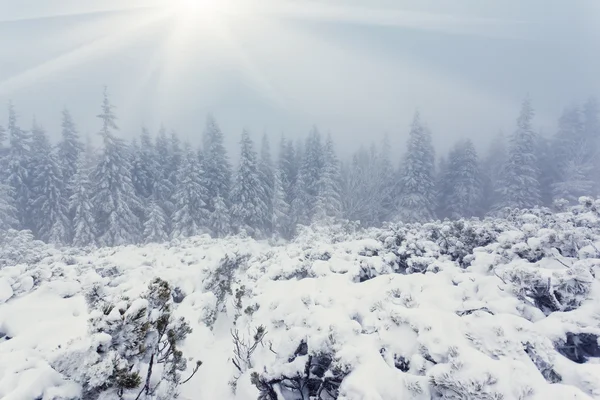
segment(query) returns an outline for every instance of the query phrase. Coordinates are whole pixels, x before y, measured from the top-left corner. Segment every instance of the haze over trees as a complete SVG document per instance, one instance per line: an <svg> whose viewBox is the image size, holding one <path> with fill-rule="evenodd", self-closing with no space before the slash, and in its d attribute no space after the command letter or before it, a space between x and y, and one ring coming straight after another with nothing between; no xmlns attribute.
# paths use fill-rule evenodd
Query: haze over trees
<svg viewBox="0 0 600 400"><path fill-rule="evenodd" d="M68 109L62 110L60 140L55 143L38 121L28 130L13 104L9 103L6 127L0 126L1 155L0 208L0 230L29 230L38 239L58 245L103 246L162 241L206 233L218 237L244 232L256 238L293 238L299 226L338 220L360 221L362 226L380 226L386 222L425 222L437 219L481 217L514 208L551 207L559 199L575 204L580 195L596 196L600 191L599 157L600 141L599 105L593 97L579 105L568 107L558 119L556 133L544 137L536 131L534 104L527 98L515 118L513 131L497 135L487 153L479 154L471 140L459 140L446 155L437 153L424 115L417 111L409 127L406 150L400 154L391 150L388 136L368 147L360 147L350 158L339 160L331 135L324 136L315 125L303 141L282 137L274 147L266 134L258 143L250 131L242 131L239 154L230 159L224 144L224 134L214 116L208 116L203 132L201 149L182 142L177 134L162 127L155 136L146 128L131 142L124 140L118 126L118 112L105 91L98 116L99 149L86 146Z"/></svg>

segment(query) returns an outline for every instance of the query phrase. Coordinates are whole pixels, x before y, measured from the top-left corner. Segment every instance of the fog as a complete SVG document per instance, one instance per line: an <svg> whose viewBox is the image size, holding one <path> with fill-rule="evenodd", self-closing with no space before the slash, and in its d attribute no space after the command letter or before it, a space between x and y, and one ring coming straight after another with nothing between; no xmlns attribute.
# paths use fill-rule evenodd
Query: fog
<svg viewBox="0 0 600 400"><path fill-rule="evenodd" d="M176 9L165 1L118 1L30 0L24 1L0 0L0 103L14 102L22 125L27 128L34 116L54 138L60 134L60 111L67 105L82 133L94 134L101 129L97 118L104 84L108 86L124 138L137 136L143 123L154 132L163 123L194 143L199 143L207 113L213 113L224 131L228 148L236 154L240 133L245 126L257 138L265 132L272 136L304 137L313 124L332 134L341 156L388 133L395 149L401 150L407 136L412 115L418 109L432 132L436 148L445 149L459 138L471 137L479 148L499 131L511 132L523 98L529 94L536 112L534 126L546 134L553 134L562 108L600 93L600 56L596 50L600 41L600 5L595 1L507 1L497 2L465 1L341 1L283 2L250 0L215 3L203 0L206 11ZM1 113L0 124L6 126L6 113Z"/></svg>

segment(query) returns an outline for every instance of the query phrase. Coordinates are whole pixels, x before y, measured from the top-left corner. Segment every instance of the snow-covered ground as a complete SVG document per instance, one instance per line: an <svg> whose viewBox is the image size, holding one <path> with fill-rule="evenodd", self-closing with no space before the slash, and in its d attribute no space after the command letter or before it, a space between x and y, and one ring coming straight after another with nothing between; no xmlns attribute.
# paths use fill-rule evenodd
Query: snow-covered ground
<svg viewBox="0 0 600 400"><path fill-rule="evenodd" d="M37 242L26 263L5 262L0 269L0 399L13 400L79 398L81 386L59 367L75 348L80 348L90 341L89 314L85 293L99 283L112 299L141 297L154 277L161 277L177 289L176 315L185 317L193 329L181 347L186 357L204 361L197 374L180 388L182 399L307 399L385 400L406 399L600 399L600 252L600 204L587 200L573 210L552 214L545 211L515 212L504 219L392 227L361 232L349 225L308 229L292 244L271 244L240 237L217 239L198 237L166 244L96 249L51 249ZM260 325L268 331L250 358L242 363L242 376L232 363L233 352L232 329L237 329L242 340L249 340Z"/></svg>

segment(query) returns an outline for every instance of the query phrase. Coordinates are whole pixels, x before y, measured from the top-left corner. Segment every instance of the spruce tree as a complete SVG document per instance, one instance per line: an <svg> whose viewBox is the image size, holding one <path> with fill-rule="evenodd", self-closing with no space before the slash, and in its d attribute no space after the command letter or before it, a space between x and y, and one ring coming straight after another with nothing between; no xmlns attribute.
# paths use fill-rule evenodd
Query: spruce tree
<svg viewBox="0 0 600 400"><path fill-rule="evenodd" d="M435 201L435 154L429 130L422 123L418 111L413 118L406 154L403 161L400 174L400 189L397 206L399 220L405 222L422 222L434 219Z"/></svg>
<svg viewBox="0 0 600 400"><path fill-rule="evenodd" d="M378 184L376 190L378 194L379 201L377 202L379 211L378 220L379 223L390 220L392 218L395 208L395 197L397 193L397 184L395 171L391 159L391 146L388 134L386 134L383 139L380 150L377 157L378 160L377 177Z"/></svg>
<svg viewBox="0 0 600 400"><path fill-rule="evenodd" d="M274 187L272 203L273 204L272 219L271 217L273 229L280 237L287 239L291 239L294 234L294 228L290 216L290 205L287 201L284 187L282 183L284 178L284 173L282 170L278 169L274 175Z"/></svg>
<svg viewBox="0 0 600 400"><path fill-rule="evenodd" d="M69 243L70 239L70 223L68 215L68 201L64 194L65 188L60 164L57 156L49 142L44 130L34 123L32 131L32 140L31 179L32 184L31 197L31 217L35 223L33 227L37 237L45 242L58 245Z"/></svg>
<svg viewBox="0 0 600 400"><path fill-rule="evenodd" d="M230 195L231 179L231 169L224 144L224 135L213 117L209 115L206 122L206 126L203 139L204 149L203 147L204 161L203 166L205 175L209 201L208 206L211 213L214 209L214 201L219 195L224 197L227 203Z"/></svg>
<svg viewBox="0 0 600 400"><path fill-rule="evenodd" d="M10 186L0 182L0 235L2 235L11 229L18 227L17 210L14 204L13 190Z"/></svg>
<svg viewBox="0 0 600 400"><path fill-rule="evenodd" d="M264 237L265 233L262 228L264 221L270 216L267 207L264 201L264 190L262 189L260 173L258 167L257 155L254 149L254 145L248 133L245 129L242 134L241 145L240 163L231 192L231 206L232 224L238 231L243 229L255 237Z"/></svg>
<svg viewBox="0 0 600 400"><path fill-rule="evenodd" d="M230 219L229 210L226 203L224 198L219 194L214 200L214 211L210 213L208 223L214 237L220 238L228 235L231 231L231 223Z"/></svg>
<svg viewBox="0 0 600 400"><path fill-rule="evenodd" d="M600 107L596 98L592 97L586 101L583 107L583 129L587 144L587 151L585 154L585 159L590 160L591 167L595 171L600 170ZM591 176L594 183L594 187L591 194L596 195L600 194L600 174L595 173Z"/></svg>
<svg viewBox="0 0 600 400"><path fill-rule="evenodd" d="M202 228L208 226L208 215L207 204L208 192L203 177L203 172L200 167L196 153L186 144L177 176L177 183L173 199L175 208L172 218L172 237L177 238L194 236L202 232Z"/></svg>
<svg viewBox="0 0 600 400"><path fill-rule="evenodd" d="M481 194L481 183L478 157L472 141L467 139L458 142L450 153L443 178L445 189L442 196L443 197L445 206L443 210L443 215L450 218L455 219L466 217L476 216L480 214Z"/></svg>
<svg viewBox="0 0 600 400"><path fill-rule="evenodd" d="M71 194L69 201L69 207L72 217L72 242L73 246L80 247L95 245L97 232L96 228L94 207L92 201L92 184L90 178L93 164L89 161L89 152L82 152L78 161L75 175L73 176L69 185Z"/></svg>
<svg viewBox="0 0 600 400"><path fill-rule="evenodd" d="M316 210L317 197L319 192L319 184L324 165L324 155L320 132L314 126L307 138L296 184L296 195L292 205L295 222L305 225L309 225Z"/></svg>
<svg viewBox="0 0 600 400"><path fill-rule="evenodd" d="M150 199L147 211L147 217L144 223L144 239L146 243L157 243L164 242L168 239L167 230L167 216L157 199Z"/></svg>
<svg viewBox="0 0 600 400"><path fill-rule="evenodd" d="M72 178L77 171L77 167L80 156L84 150L84 146L80 139L77 129L69 111L65 108L62 112L62 118L61 125L62 129L61 134L61 140L58 144L58 159L60 163L62 177L65 183L71 182ZM71 196L70 190L67 186L64 194L67 199Z"/></svg>
<svg viewBox="0 0 600 400"><path fill-rule="evenodd" d="M340 218L342 214L341 192L340 183L341 179L339 162L336 155L333 140L329 134L323 150L323 167L319 177L318 185L318 189L313 220L320 221L327 218Z"/></svg>
<svg viewBox="0 0 600 400"><path fill-rule="evenodd" d="M261 146L261 150L259 162L259 171L263 203L265 204L267 211L261 224L261 229L266 236L270 236L273 230L272 219L273 211L274 179L275 179L268 136L265 134L262 139Z"/></svg>
<svg viewBox="0 0 600 400"><path fill-rule="evenodd" d="M14 194L15 204L17 211L17 217L20 229L27 229L31 228L30 213L30 174L29 174L31 150L31 138L29 133L21 129L17 124L17 116L12 103L9 103L8 110L8 130L10 146L7 158L7 182L12 188Z"/></svg>
<svg viewBox="0 0 600 400"><path fill-rule="evenodd" d="M170 217L173 211L172 197L175 186L171 177L171 154L169 146L169 141L166 135L166 131L164 127L161 127L155 142L154 149L154 155L156 162L157 171L154 177L154 182L153 186L155 199L164 210L168 217Z"/></svg>
<svg viewBox="0 0 600 400"><path fill-rule="evenodd" d="M94 191L93 202L97 214L96 219L99 232L98 243L102 246L115 246L136 243L141 239L141 223L134 211L141 209L141 203L136 195L131 176L132 167L130 151L125 141L117 137L114 132L118 130L116 123L116 117L113 112L113 107L109 101L107 91L105 90L101 113L97 116L102 120L102 128L100 132L103 142L102 154L93 174Z"/></svg>
<svg viewBox="0 0 600 400"><path fill-rule="evenodd" d="M296 193L295 191L299 168L297 154L293 141L288 141L283 137L281 138L278 162L278 166L280 182L283 192L284 200L289 206L294 201Z"/></svg>
<svg viewBox="0 0 600 400"><path fill-rule="evenodd" d="M517 128L510 139L508 153L508 157L503 169L503 183L500 188L499 193L501 200L499 204L500 208L530 208L540 204L541 202L538 165L538 161L536 155L536 133L533 131L532 122L534 111L528 98L523 103L520 115L517 120Z"/></svg>
<svg viewBox="0 0 600 400"><path fill-rule="evenodd" d="M482 203L480 209L485 213L493 212L497 207L498 197L497 195L503 182L502 171L507 159L506 139L502 133L499 133L492 141L489 147L487 154L482 163Z"/></svg>

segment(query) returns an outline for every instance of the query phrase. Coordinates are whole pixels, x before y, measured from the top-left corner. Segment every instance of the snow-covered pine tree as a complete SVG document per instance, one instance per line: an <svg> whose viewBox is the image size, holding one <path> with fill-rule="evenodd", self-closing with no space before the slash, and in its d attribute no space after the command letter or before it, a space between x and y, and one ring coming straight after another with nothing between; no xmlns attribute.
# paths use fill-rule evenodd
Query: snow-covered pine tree
<svg viewBox="0 0 600 400"><path fill-rule="evenodd" d="M377 181L375 177L376 172L374 160L371 153L365 147L361 146L353 155L351 160L344 165L342 175L342 198L343 214L344 218L354 221L360 221L361 225L366 226L372 226L376 224L377 215L379 214L378 206L379 196L376 192L378 188Z"/></svg>
<svg viewBox="0 0 600 400"><path fill-rule="evenodd" d="M399 192L397 206L398 218L404 222L424 222L434 218L435 202L435 154L429 130L422 124L420 114L416 111L412 124L407 147L407 151L402 164L399 183Z"/></svg>
<svg viewBox="0 0 600 400"><path fill-rule="evenodd" d="M7 134L5 129L1 124L0 126L0 148L4 149L4 145L7 138Z"/></svg>
<svg viewBox="0 0 600 400"><path fill-rule="evenodd" d="M138 195L141 199L147 200L154 194L154 184L156 180L156 176L158 169L158 162L153 142L148 129L143 126L140 138L140 144L137 157L138 162L135 182L137 187Z"/></svg>
<svg viewBox="0 0 600 400"><path fill-rule="evenodd" d="M449 164L448 160L445 156L441 156L438 161L436 171L436 183L435 187L436 197L436 216L441 219L448 218L447 211L447 206L448 193L450 192L449 183L446 178L447 178L449 168Z"/></svg>
<svg viewBox="0 0 600 400"><path fill-rule="evenodd" d="M8 130L10 146L7 158L7 178L6 182L11 186L14 192L15 205L17 210L17 217L20 229L26 229L31 228L31 221L29 217L30 187L31 183L29 173L31 151L31 137L29 133L21 129L17 124L17 115L15 110L13 104L9 102L8 111Z"/></svg>
<svg viewBox="0 0 600 400"><path fill-rule="evenodd" d="M319 182L323 170L324 164L323 148L320 133L315 125L308 136L306 142L296 184L297 191L295 200L292 204L292 208L295 221L300 224L309 225L316 210L316 203L319 190Z"/></svg>
<svg viewBox="0 0 600 400"><path fill-rule="evenodd" d="M318 190L313 218L313 221L321 221L328 218L336 219L341 217L342 213L341 192L340 182L341 178L339 162L335 150L333 140L329 134L323 150L323 167L319 177L318 186Z"/></svg>
<svg viewBox="0 0 600 400"><path fill-rule="evenodd" d="M174 188L177 183L177 176L178 176L182 160L185 155L181 148L180 140L176 132L172 131L169 141L169 145L167 149L169 161L168 162L168 176Z"/></svg>
<svg viewBox="0 0 600 400"><path fill-rule="evenodd" d="M480 208L484 213L488 213L495 209L495 205L498 201L497 194L502 184L502 171L507 159L506 139L502 133L499 133L492 141L486 156L482 163L482 203Z"/></svg>
<svg viewBox="0 0 600 400"><path fill-rule="evenodd" d="M220 238L228 235L231 231L231 223L230 219L229 210L226 203L224 198L219 194L214 200L214 211L210 213L208 223L214 237Z"/></svg>
<svg viewBox="0 0 600 400"><path fill-rule="evenodd" d="M592 99L584 105L583 112L577 107L572 107L565 109L559 120L557 133L554 138L552 147L553 151L551 159L554 173L553 195L555 200L563 198L575 203L580 196L596 194L595 185L596 175L594 171L600 164L597 160L598 148L598 137L593 127L597 122L597 107Z"/></svg>
<svg viewBox="0 0 600 400"><path fill-rule="evenodd" d="M103 142L102 154L93 174L93 184L94 188L93 203L95 208L97 225L99 232L98 243L103 246L115 246L139 242L141 235L141 223L134 211L141 208L141 203L135 193L131 175L131 157L129 149L125 141L114 134L118 128L116 124L116 117L113 112L113 107L109 101L108 94L105 88L101 113L97 116L102 120L102 128L100 132Z"/></svg>
<svg viewBox="0 0 600 400"><path fill-rule="evenodd" d="M445 206L443 210L444 216L454 219L479 215L479 207L481 203L481 185L480 172L478 158L475 148L471 140L467 139L458 142L450 153L447 163L443 179L445 188L443 195Z"/></svg>
<svg viewBox="0 0 600 400"><path fill-rule="evenodd" d="M534 111L528 98L523 103L520 115L517 120L517 128L510 139L507 159L503 169L503 183L500 188L499 193L501 199L498 205L501 209L506 208L529 208L541 204L538 164L536 153L536 134L532 127L532 120L534 115Z"/></svg>
<svg viewBox="0 0 600 400"><path fill-rule="evenodd" d="M214 211L214 200L219 194L223 197L227 203L230 197L231 179L231 169L224 144L224 135L211 114L207 118L205 131L203 137L204 171L208 193L209 202L208 206L210 211Z"/></svg>
<svg viewBox="0 0 600 400"><path fill-rule="evenodd" d="M171 174L170 170L171 166L169 141L166 135L166 129L161 126L154 145L154 157L156 161L156 165L157 171L155 176L155 180L153 185L155 198L169 217L173 211L173 204L171 199L173 195L174 185L170 178Z"/></svg>
<svg viewBox="0 0 600 400"><path fill-rule="evenodd" d="M384 221L388 221L392 218L395 208L395 198L397 190L396 174L391 159L391 145L388 134L386 134L383 139L378 155L378 183L377 192L379 195L380 200L378 203L378 208L379 212L378 219L379 223Z"/></svg>
<svg viewBox="0 0 600 400"><path fill-rule="evenodd" d="M244 230L255 237L264 237L265 233L262 226L263 222L269 218L269 213L266 205L264 201L264 190L262 189L260 173L258 167L257 155L252 141L247 130L243 130L241 141L240 165L236 174L234 184L231 190L231 206L232 226L238 231Z"/></svg>
<svg viewBox="0 0 600 400"><path fill-rule="evenodd" d="M583 106L583 127L584 135L586 139L587 147L586 159L592 159L592 168L596 171L600 170L600 107L596 98L590 97ZM600 194L600 174L596 173L591 177L594 182L594 188L591 194L596 195Z"/></svg>
<svg viewBox="0 0 600 400"><path fill-rule="evenodd" d="M278 167L281 184L284 195L284 201L290 206L295 197L295 190L299 167L296 150L293 141L289 141L282 137L280 142L280 146L278 162Z"/></svg>
<svg viewBox="0 0 600 400"><path fill-rule="evenodd" d="M163 209L156 198L152 198L147 206L146 219L144 223L144 239L146 243L159 243L164 242L168 239L167 228L167 216Z"/></svg>
<svg viewBox="0 0 600 400"><path fill-rule="evenodd" d="M57 156L48 140L45 131L34 122L32 134L31 182L31 217L34 222L34 231L40 240L57 245L62 245L70 242L70 222L68 214L68 201L64 194L65 186L62 176L61 166Z"/></svg>
<svg viewBox="0 0 600 400"><path fill-rule="evenodd" d="M183 153L183 157L180 164L177 176L177 182L173 199L175 210L172 217L172 237L177 238L194 236L202 232L202 228L207 227L209 214L207 208L207 204L208 192L203 177L203 172L199 164L196 152L186 143Z"/></svg>
<svg viewBox="0 0 600 400"><path fill-rule="evenodd" d="M72 218L72 246L81 247L91 246L95 244L97 233L95 221L95 214L92 199L92 185L90 179L93 165L88 158L88 152L82 152L78 161L76 172L69 184L71 195L69 201L69 207Z"/></svg>
<svg viewBox="0 0 600 400"><path fill-rule="evenodd" d="M272 221L273 230L277 235L286 239L291 239L294 234L294 227L292 224L290 217L290 205L287 201L284 187L282 183L284 178L284 172L279 168L275 171L274 178L274 186L272 204L273 204Z"/></svg>
<svg viewBox="0 0 600 400"><path fill-rule="evenodd" d="M264 134L262 139L259 163L259 170L262 194L263 201L267 209L264 220L261 224L261 229L266 236L271 236L273 229L272 221L273 209L274 183L274 173L268 136Z"/></svg>
<svg viewBox="0 0 600 400"><path fill-rule="evenodd" d="M84 146L80 139L79 135L74 122L68 109L64 108L62 112L61 131L61 139L57 146L58 158L60 164L62 177L65 184L71 181L77 171L77 167L80 156L84 150ZM66 184L64 195L66 199L70 199L71 193L69 188Z"/></svg>
<svg viewBox="0 0 600 400"><path fill-rule="evenodd" d="M8 230L13 229L18 226L18 221L16 217L17 213L16 208L14 204L13 189L12 187L3 183L0 183L0 239Z"/></svg>

